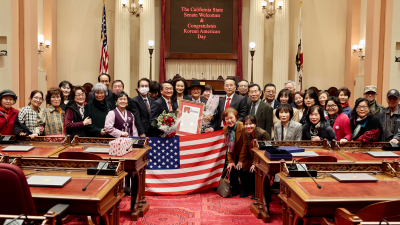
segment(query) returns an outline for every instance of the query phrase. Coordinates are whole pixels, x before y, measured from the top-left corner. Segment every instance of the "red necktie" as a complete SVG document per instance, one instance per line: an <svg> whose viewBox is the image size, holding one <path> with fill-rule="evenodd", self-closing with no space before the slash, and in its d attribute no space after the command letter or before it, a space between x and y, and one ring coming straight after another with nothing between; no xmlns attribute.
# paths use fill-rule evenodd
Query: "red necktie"
<svg viewBox="0 0 400 225"><path fill-rule="evenodd" d="M229 108L230 106L230 102L231 98L227 98L226 107L225 105L225 110ZM226 126L226 122L224 121L223 120L223 125Z"/></svg>
<svg viewBox="0 0 400 225"><path fill-rule="evenodd" d="M148 104L147 99L143 99L147 107L149 114L151 114L151 112Z"/></svg>
<svg viewBox="0 0 400 225"><path fill-rule="evenodd" d="M171 102L172 101L168 100L168 107L170 112L172 112Z"/></svg>

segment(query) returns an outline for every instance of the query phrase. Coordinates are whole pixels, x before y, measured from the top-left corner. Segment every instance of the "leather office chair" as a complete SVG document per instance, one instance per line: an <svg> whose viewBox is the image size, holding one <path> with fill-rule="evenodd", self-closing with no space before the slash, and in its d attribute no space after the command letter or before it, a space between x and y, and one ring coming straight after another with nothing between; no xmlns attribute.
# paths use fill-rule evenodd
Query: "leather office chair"
<svg viewBox="0 0 400 225"><path fill-rule="evenodd" d="M0 163L0 193L4 193L0 199L0 214L22 215L21 214L37 216L38 215L36 209L25 175L21 169L17 166L4 163ZM70 206L66 204L59 204L48 210L54 212L58 214L59 216L57 224L61 224L61 219L62 213Z"/></svg>
<svg viewBox="0 0 400 225"><path fill-rule="evenodd" d="M298 162L337 162L337 158L336 158L333 156L327 156L321 155L323 156L313 156L299 159Z"/></svg>
<svg viewBox="0 0 400 225"><path fill-rule="evenodd" d="M337 225L347 225L360 224L360 222L378 222L384 219L388 221L400 221L400 199L395 201L387 201L375 203L368 206L362 209L355 214L350 213L347 209L343 208L337 208L335 211L335 220Z"/></svg>
<svg viewBox="0 0 400 225"><path fill-rule="evenodd" d="M89 160L104 160L99 156L94 154L82 152L63 152L58 155L59 160L60 159L72 159Z"/></svg>

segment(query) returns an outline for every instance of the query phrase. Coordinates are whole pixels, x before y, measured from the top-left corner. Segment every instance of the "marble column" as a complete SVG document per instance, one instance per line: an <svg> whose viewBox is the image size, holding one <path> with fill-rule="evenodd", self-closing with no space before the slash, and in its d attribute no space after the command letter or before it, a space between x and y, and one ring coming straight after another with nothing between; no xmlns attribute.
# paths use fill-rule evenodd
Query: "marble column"
<svg viewBox="0 0 400 225"><path fill-rule="evenodd" d="M249 36L247 46L251 42L255 42L256 46L255 48L256 52L253 58L253 82L262 86L263 86L264 51L264 23L265 17L262 11L262 4L261 6L263 0L251 0L250 3L249 26ZM248 80L250 83L251 77L251 58L249 52L243 52L243 54L248 54Z"/></svg>
<svg viewBox="0 0 400 225"><path fill-rule="evenodd" d="M273 66L272 81L276 86L277 92L284 88L283 84L288 80L289 62L289 0L280 0L275 2L275 8L278 9L278 2L281 1L283 2L282 10L278 10L276 14L273 16L275 20L274 33L273 61Z"/></svg>
<svg viewBox="0 0 400 225"><path fill-rule="evenodd" d="M143 11L140 15L140 30L139 63L139 74L138 78L140 79L144 77L150 78L150 59L148 41L151 40L155 41L155 0L145 0L143 7ZM152 75L151 80L159 80L159 74L155 74L155 52L160 50L160 43L155 42L154 49L152 57ZM161 13L160 11L156 13Z"/></svg>
<svg viewBox="0 0 400 225"><path fill-rule="evenodd" d="M123 7L120 0L115 0L115 36L114 49L115 47L114 54L114 80L121 80L125 83L124 92L128 93L128 95L133 95L130 91L130 27L129 18L130 14L128 11L128 9Z"/></svg>

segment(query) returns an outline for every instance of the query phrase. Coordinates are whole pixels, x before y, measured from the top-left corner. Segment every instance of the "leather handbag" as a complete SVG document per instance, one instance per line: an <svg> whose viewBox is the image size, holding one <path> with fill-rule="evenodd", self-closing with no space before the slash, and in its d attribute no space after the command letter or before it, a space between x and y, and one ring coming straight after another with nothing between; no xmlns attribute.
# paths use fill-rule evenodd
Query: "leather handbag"
<svg viewBox="0 0 400 225"><path fill-rule="evenodd" d="M230 171L227 169L225 169L222 174L222 178L220 179L219 184L217 188L217 194L224 198L228 198L232 197L231 190L229 175L230 175Z"/></svg>

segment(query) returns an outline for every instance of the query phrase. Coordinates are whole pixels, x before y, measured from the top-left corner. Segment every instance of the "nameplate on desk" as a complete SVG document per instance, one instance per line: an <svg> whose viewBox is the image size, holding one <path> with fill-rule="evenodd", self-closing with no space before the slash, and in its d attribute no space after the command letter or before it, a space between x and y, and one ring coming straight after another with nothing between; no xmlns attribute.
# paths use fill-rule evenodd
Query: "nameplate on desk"
<svg viewBox="0 0 400 225"><path fill-rule="evenodd" d="M366 173L334 173L330 176L335 179L341 182L377 182L378 180L378 179Z"/></svg>
<svg viewBox="0 0 400 225"><path fill-rule="evenodd" d="M36 147L32 146L9 146L5 148L0 151L6 152L8 151L11 152L27 152L33 149L34 148Z"/></svg>
<svg viewBox="0 0 400 225"><path fill-rule="evenodd" d="M109 154L109 148L96 148L90 147L92 148L89 148L83 151L83 152L88 153L94 153L105 154Z"/></svg>
<svg viewBox="0 0 400 225"><path fill-rule="evenodd" d="M400 155L396 154L392 152L388 152L374 151L369 151L366 153L376 158L388 158L386 157L395 158L399 158L400 156Z"/></svg>
<svg viewBox="0 0 400 225"><path fill-rule="evenodd" d="M297 152L291 153L293 157L308 157L315 156L319 156L318 154L313 151L305 151L303 152Z"/></svg>
<svg viewBox="0 0 400 225"><path fill-rule="evenodd" d="M27 179L27 181L29 186L36 187L62 187L66 184L71 181L71 177L63 176L32 176Z"/></svg>
<svg viewBox="0 0 400 225"><path fill-rule="evenodd" d="M18 219L12 222L10 222L14 219L9 219L5 220L5 221L3 225L22 225L24 224L24 220L22 219Z"/></svg>

